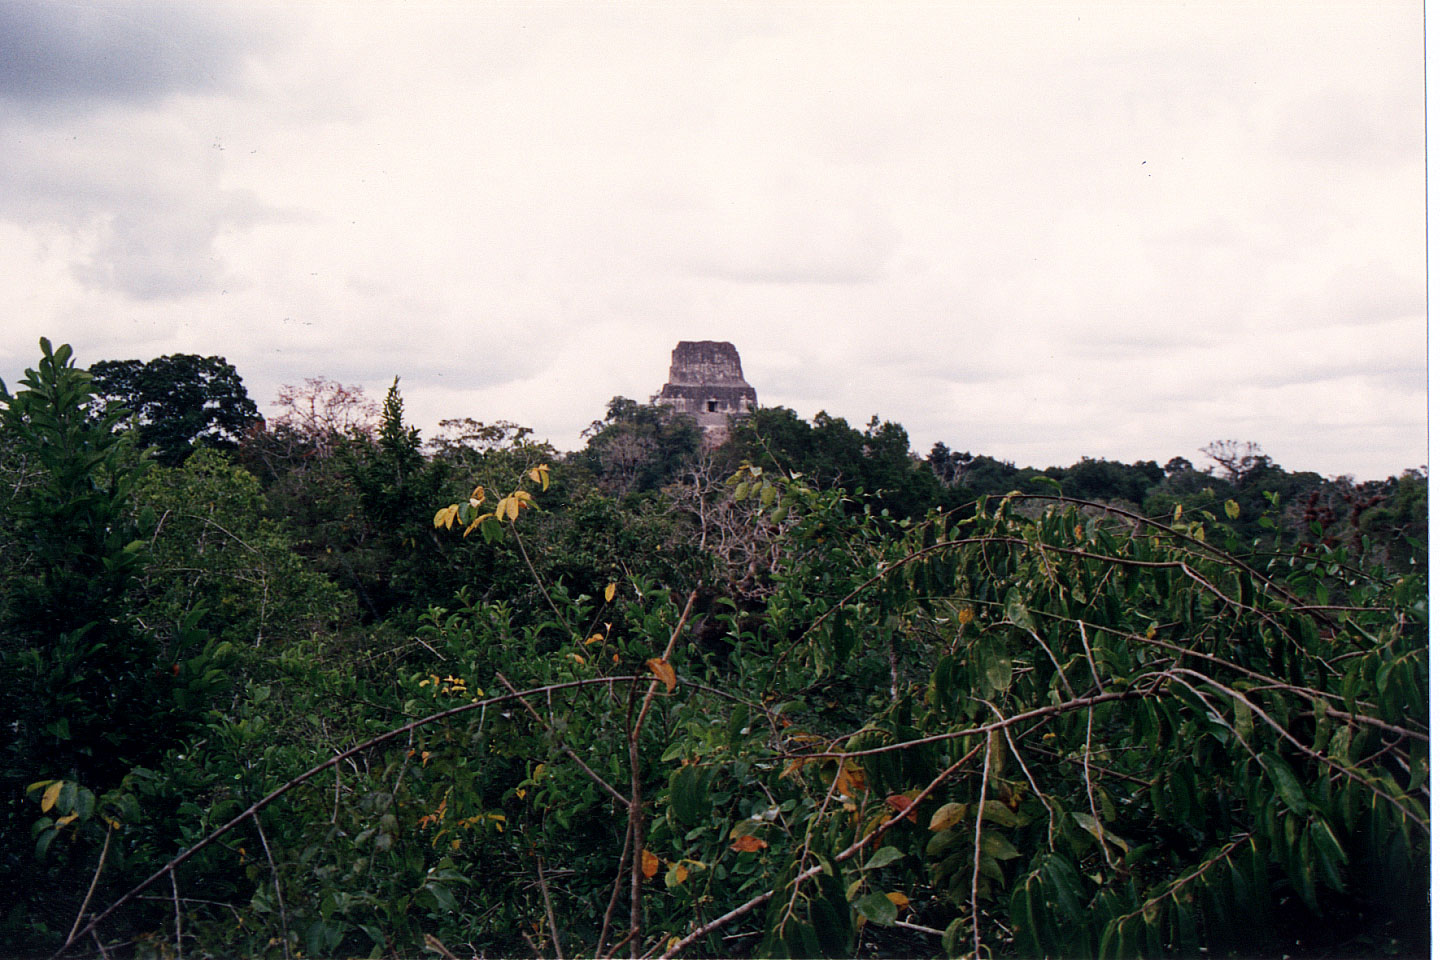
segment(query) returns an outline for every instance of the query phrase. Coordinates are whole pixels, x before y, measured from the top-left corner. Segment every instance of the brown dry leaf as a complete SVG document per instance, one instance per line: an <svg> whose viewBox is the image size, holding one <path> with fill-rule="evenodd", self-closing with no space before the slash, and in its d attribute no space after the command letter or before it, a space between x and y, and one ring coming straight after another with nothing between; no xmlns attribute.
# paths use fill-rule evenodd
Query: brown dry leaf
<svg viewBox="0 0 1440 960"><path fill-rule="evenodd" d="M654 675L664 683L668 692L673 692L677 683L675 670L669 663L659 658L651 658L646 661L647 666Z"/></svg>
<svg viewBox="0 0 1440 960"><path fill-rule="evenodd" d="M730 849L740 853L749 852L755 852L761 849L768 847L768 843L759 837L752 835L746 835L738 838L730 845Z"/></svg>
<svg viewBox="0 0 1440 960"><path fill-rule="evenodd" d="M918 818L917 813L910 809L913 803L912 799L903 795L898 794L887 797L885 802L898 812L906 813L908 810L907 817L911 822L917 822Z"/></svg>
<svg viewBox="0 0 1440 960"><path fill-rule="evenodd" d="M653 878L658 872L660 864L659 858L653 853L647 849L643 849L641 857L641 871L643 876L647 879Z"/></svg>

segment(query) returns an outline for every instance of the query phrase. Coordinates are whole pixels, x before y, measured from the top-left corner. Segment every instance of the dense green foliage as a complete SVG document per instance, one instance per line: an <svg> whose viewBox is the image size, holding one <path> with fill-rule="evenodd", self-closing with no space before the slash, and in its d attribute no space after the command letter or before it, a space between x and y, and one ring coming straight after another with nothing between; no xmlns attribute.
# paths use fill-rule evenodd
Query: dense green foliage
<svg viewBox="0 0 1440 960"><path fill-rule="evenodd" d="M3 952L108 956L699 956L1421 956L1429 947L1428 595L1423 474L1368 485L1286 473L1253 448L1215 446L1216 470L1092 460L1039 472L942 448L916 459L901 426L761 409L713 450L686 419L617 398L580 453L564 456L513 425L455 421L428 448L405 422L398 381L373 417L357 390L322 380L287 395L290 413L248 433L233 456L205 449L174 465L154 464L122 409L94 415L93 380L50 344L15 396L1 389L0 694L17 735L2 754Z"/></svg>
<svg viewBox="0 0 1440 960"><path fill-rule="evenodd" d="M98 404L116 403L128 409L136 418L139 444L155 447L158 461L168 466L178 465L197 447L233 450L245 433L260 421L258 410L246 392L236 369L222 358L177 353L144 362L134 360L97 362L89 369Z"/></svg>

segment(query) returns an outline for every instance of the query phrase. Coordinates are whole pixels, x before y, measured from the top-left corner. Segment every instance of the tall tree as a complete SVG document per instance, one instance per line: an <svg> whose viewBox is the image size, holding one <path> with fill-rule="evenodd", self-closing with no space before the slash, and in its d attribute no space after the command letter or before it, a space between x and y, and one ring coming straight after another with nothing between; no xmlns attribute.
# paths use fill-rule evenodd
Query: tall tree
<svg viewBox="0 0 1440 960"><path fill-rule="evenodd" d="M138 360L100 361L90 367L92 382L98 403L119 402L137 417L140 444L157 448L156 458L168 467L180 464L198 445L221 449L234 449L245 432L261 419L255 404L251 401L235 368L221 357L176 353L144 362Z"/></svg>

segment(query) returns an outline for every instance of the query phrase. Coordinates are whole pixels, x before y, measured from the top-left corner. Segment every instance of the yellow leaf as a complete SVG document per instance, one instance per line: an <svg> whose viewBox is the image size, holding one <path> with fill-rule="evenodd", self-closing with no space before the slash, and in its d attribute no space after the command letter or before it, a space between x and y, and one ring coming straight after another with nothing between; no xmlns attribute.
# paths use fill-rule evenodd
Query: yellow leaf
<svg viewBox="0 0 1440 960"><path fill-rule="evenodd" d="M1183 506L1184 505L1177 503L1173 512L1173 522L1179 522L1183 514Z"/></svg>
<svg viewBox="0 0 1440 960"><path fill-rule="evenodd" d="M900 910L906 909L909 905L909 899L903 892L887 892L885 896Z"/></svg>
<svg viewBox="0 0 1440 960"><path fill-rule="evenodd" d="M483 517L477 516L466 528L462 536L462 537L468 537L473 530L481 524Z"/></svg>
<svg viewBox="0 0 1440 960"><path fill-rule="evenodd" d="M513 495L507 499L508 506L507 509L508 518L513 521L517 518L520 510L520 499Z"/></svg>
<svg viewBox="0 0 1440 960"><path fill-rule="evenodd" d="M659 658L649 658L646 663L651 672L666 685L667 692L673 692L676 686L677 680L674 668L665 661Z"/></svg>
<svg viewBox="0 0 1440 960"><path fill-rule="evenodd" d="M653 878L658 872L660 861L656 855L647 849L643 849L641 857L641 870L644 877L648 879Z"/></svg>
<svg viewBox="0 0 1440 960"><path fill-rule="evenodd" d="M47 812L54 807L65 781L54 781L45 791L42 797L41 804L41 808L42 812Z"/></svg>
<svg viewBox="0 0 1440 960"><path fill-rule="evenodd" d="M532 482L541 483L541 472L538 466L528 471L528 475Z"/></svg>
<svg viewBox="0 0 1440 960"><path fill-rule="evenodd" d="M612 582L606 586L604 593L605 602L612 602L616 593L617 584Z"/></svg>
<svg viewBox="0 0 1440 960"><path fill-rule="evenodd" d="M937 809L933 815L928 828L933 832L938 832L949 829L965 818L968 806L958 803L950 802Z"/></svg>
<svg viewBox="0 0 1440 960"><path fill-rule="evenodd" d="M472 491L469 498L473 501L483 502L485 498L485 492L482 485L477 485Z"/></svg>
<svg viewBox="0 0 1440 960"><path fill-rule="evenodd" d="M56 826L61 827L77 819L78 819L78 813L73 813L61 817L56 820Z"/></svg>
<svg viewBox="0 0 1440 960"><path fill-rule="evenodd" d="M599 633L592 634L592 636L585 640L585 645L589 645L595 643L604 641L603 635Z"/></svg>
<svg viewBox="0 0 1440 960"><path fill-rule="evenodd" d="M1240 514L1240 507L1237 501L1230 499L1225 502L1225 512L1228 518L1233 519L1237 519Z"/></svg>
<svg viewBox="0 0 1440 960"><path fill-rule="evenodd" d="M435 513L433 520L433 527L438 528L444 525L444 519L448 511L448 508L442 508Z"/></svg>
<svg viewBox="0 0 1440 960"><path fill-rule="evenodd" d="M494 514L497 520L504 520L508 509L509 497L501 499L497 505Z"/></svg>
<svg viewBox="0 0 1440 960"><path fill-rule="evenodd" d="M684 864L677 864L675 868L675 873L677 882L684 883L688 876L688 871Z"/></svg>

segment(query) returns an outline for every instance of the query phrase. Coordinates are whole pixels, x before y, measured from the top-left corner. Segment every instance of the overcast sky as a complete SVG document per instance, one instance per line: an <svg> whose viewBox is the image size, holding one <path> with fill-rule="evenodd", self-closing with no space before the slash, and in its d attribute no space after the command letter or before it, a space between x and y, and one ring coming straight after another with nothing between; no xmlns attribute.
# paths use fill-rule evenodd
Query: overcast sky
<svg viewBox="0 0 1440 960"><path fill-rule="evenodd" d="M676 340L732 340L762 404L903 423L920 455L936 442L1041 468L1090 457L1169 460L1222 438L1256 442L1285 468L1377 478L1426 463L1425 197L1422 5L1418 2L992 3L181 3L0 0L0 374L12 387L43 336L75 345L79 364L184 352L227 357L264 413L281 385L317 375L363 385L377 400L397 374L410 420L429 432L442 417L518 421L567 450L615 394L646 400L662 386Z"/></svg>

